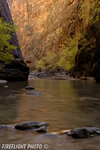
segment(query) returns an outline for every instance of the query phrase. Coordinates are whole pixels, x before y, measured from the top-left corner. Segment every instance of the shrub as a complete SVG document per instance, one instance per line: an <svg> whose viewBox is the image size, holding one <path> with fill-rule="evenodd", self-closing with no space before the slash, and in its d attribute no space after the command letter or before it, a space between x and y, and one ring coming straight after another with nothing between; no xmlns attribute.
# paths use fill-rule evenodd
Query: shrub
<svg viewBox="0 0 100 150"><path fill-rule="evenodd" d="M60 56L60 61L58 62L58 66L62 67L63 69L67 70L71 69L71 66L72 68L75 62L75 57L78 50L78 35L75 36L75 37L67 39L66 42L68 44L65 45L63 50L61 51Z"/></svg>
<svg viewBox="0 0 100 150"><path fill-rule="evenodd" d="M0 20L0 61L6 63L6 64L13 60L13 57L11 53L12 48L13 50L17 48L9 43L9 42L11 38L10 33L15 31L14 26L9 24L10 23L4 22L3 21L1 17Z"/></svg>
<svg viewBox="0 0 100 150"><path fill-rule="evenodd" d="M46 69L52 70L56 68L57 67L58 57L54 52L52 52L48 51L46 54L46 56L41 58L42 59L38 61L37 60L35 64L36 68L42 67L40 68L46 70L48 70Z"/></svg>

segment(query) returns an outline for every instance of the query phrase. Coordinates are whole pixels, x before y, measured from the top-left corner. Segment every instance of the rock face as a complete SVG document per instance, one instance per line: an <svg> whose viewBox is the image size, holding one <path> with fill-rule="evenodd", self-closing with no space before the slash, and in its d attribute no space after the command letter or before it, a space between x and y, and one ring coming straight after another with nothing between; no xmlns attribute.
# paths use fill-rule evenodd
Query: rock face
<svg viewBox="0 0 100 150"><path fill-rule="evenodd" d="M92 76L97 80L95 81L100 82L100 21L99 21L95 23L90 27L89 26L89 31L87 28L87 34L85 38L80 40L78 53L77 53L75 62L75 66L73 67L71 71L71 75L74 77L78 77L79 78L83 77L87 78L87 77Z"/></svg>
<svg viewBox="0 0 100 150"><path fill-rule="evenodd" d="M31 69L34 68L34 63L35 59L39 59L43 56L45 55L46 51L55 51L57 52L61 50L61 46L64 42L66 38L66 36L73 34L75 31L76 26L77 22L77 16L78 0L29 0L7 0L11 11L14 22L18 25L19 29L17 33L21 48L24 59Z"/></svg>
<svg viewBox="0 0 100 150"><path fill-rule="evenodd" d="M96 40L96 52L95 52L92 65L93 67L92 66L93 75L96 80L96 81L100 83L100 19L99 21L95 23L93 27L94 27L94 33Z"/></svg>
<svg viewBox="0 0 100 150"><path fill-rule="evenodd" d="M18 40L16 34L15 32L15 34L11 34L11 39L10 44L12 44L16 46L17 48L16 50L12 50L12 53L14 57L14 59L10 64L3 66L5 67L1 70L0 71L0 79L13 80L27 80L29 72L29 69L24 62L21 51L19 45ZM11 14L6 0L0 0L0 17L2 17L4 21L6 21L11 24L12 20Z"/></svg>

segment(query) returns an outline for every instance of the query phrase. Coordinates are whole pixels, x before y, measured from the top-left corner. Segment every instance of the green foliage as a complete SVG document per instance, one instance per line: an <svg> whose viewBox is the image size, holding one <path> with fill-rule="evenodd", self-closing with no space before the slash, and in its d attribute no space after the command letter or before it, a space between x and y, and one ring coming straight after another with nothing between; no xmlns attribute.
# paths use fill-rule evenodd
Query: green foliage
<svg viewBox="0 0 100 150"><path fill-rule="evenodd" d="M94 24L96 22L100 19L100 1L96 0L92 1L94 0L89 0L90 4L89 18L89 22L90 24Z"/></svg>
<svg viewBox="0 0 100 150"><path fill-rule="evenodd" d="M48 70L46 69L52 70L59 66L60 67L61 67L66 70L72 69L70 68L73 67L73 66L75 62L75 57L78 50L78 36L77 34L74 38L70 38L66 41L66 45L65 45L63 50L59 53L59 56L54 53L55 52L50 52L48 51L46 56L41 59L42 60L36 61L35 65L36 63L36 68L42 67L40 68L46 70Z"/></svg>
<svg viewBox="0 0 100 150"><path fill-rule="evenodd" d="M67 39L66 42L67 43L65 47L64 45L65 48L61 51L60 55L60 59L58 63L58 67L59 66L65 69L66 70L68 70L72 68L75 62L75 57L78 50L78 35L75 36L75 37Z"/></svg>
<svg viewBox="0 0 100 150"><path fill-rule="evenodd" d="M77 33L72 37L70 37L66 39L66 43L63 45L62 46L62 50L59 54L59 56L57 55L53 52L47 52L47 55L41 59L42 60L36 62L36 68L41 67L43 69L53 69L57 67L57 66L61 67L66 70L69 70L74 66L75 62L75 57L77 53L78 49L78 44L87 44L88 40L85 38L86 30L87 25L89 24L90 26L96 22L100 19L100 1L98 0L80 0L79 19L80 17L79 21L80 21ZM59 27L56 31L56 34L59 35L60 31ZM93 42L92 48L94 47L94 43L96 42ZM81 21L82 19L82 25L81 23L80 19ZM91 47L88 49L91 50ZM84 33L83 31L84 28Z"/></svg>
<svg viewBox="0 0 100 150"><path fill-rule="evenodd" d="M45 57L42 57L42 59L38 61L36 61L35 65L36 63L35 67L36 65L36 68L42 67L40 68L45 70L50 69L51 70L56 68L57 67L58 57L54 52L52 52L48 51Z"/></svg>
<svg viewBox="0 0 100 150"><path fill-rule="evenodd" d="M10 23L4 22L3 21L0 17L0 61L6 63L6 64L13 60L13 57L11 53L10 53L13 48L13 50L17 48L9 43L9 42L11 38L10 33L14 33L15 29L15 27L14 26L9 24Z"/></svg>
<svg viewBox="0 0 100 150"><path fill-rule="evenodd" d="M100 1L98 0L81 0L80 3L80 10L79 15L80 19L83 19L83 22L86 26L89 22L89 24L93 24L99 20L100 18Z"/></svg>
<svg viewBox="0 0 100 150"><path fill-rule="evenodd" d="M81 26L79 30L73 38L69 37L71 38L66 39L66 45L65 43L64 48L61 52L59 58L58 66L59 66L65 69L66 70L68 70L72 68L75 62L75 57L77 53L78 49L78 45L80 41L80 37L82 40L86 40L85 37L85 33L84 33L82 33L82 29ZM95 1L93 0L81 0L80 3L80 9L79 16L81 20L82 18L83 22L83 26L84 32L86 31L86 28L89 23L90 25L95 23L96 22L100 19L100 1L96 0ZM86 44L86 41L85 42Z"/></svg>

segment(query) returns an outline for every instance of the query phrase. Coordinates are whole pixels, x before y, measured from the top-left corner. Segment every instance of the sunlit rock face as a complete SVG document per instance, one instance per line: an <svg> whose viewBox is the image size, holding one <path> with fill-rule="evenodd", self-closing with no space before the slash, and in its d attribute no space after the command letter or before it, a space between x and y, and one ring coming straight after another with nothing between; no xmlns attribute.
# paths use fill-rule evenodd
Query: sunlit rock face
<svg viewBox="0 0 100 150"><path fill-rule="evenodd" d="M34 62L36 59L40 59L44 54L45 56L46 51L54 51L58 52L61 48L61 46L68 35L72 35L75 31L75 27L77 23L77 16L78 0L8 0L8 2L12 15L13 19L15 23L18 27L18 31L17 32L18 38L24 58L25 62L29 65L31 69L34 68Z"/></svg>

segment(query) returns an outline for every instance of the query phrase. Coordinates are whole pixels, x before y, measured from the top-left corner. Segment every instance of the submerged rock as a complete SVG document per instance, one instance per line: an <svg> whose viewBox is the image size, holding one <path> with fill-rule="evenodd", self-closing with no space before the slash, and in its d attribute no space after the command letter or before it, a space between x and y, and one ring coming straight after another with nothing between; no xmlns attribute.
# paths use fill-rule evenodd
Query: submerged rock
<svg viewBox="0 0 100 150"><path fill-rule="evenodd" d="M41 132L46 132L46 131L48 124L47 122L41 122L33 121L29 121L31 122L27 122L17 123L19 124L15 125L15 129L26 130L32 129L30 130L34 131Z"/></svg>
<svg viewBox="0 0 100 150"><path fill-rule="evenodd" d="M76 128L66 133L69 135L75 138L86 138L96 135L100 132L100 128L94 127L84 127L80 128ZM97 132L98 132L98 133L97 134Z"/></svg>
<svg viewBox="0 0 100 150"><path fill-rule="evenodd" d="M36 89L32 86L26 86L25 89L29 90L34 89Z"/></svg>
<svg viewBox="0 0 100 150"><path fill-rule="evenodd" d="M40 95L41 93L40 92L30 91L25 94L32 95Z"/></svg>

